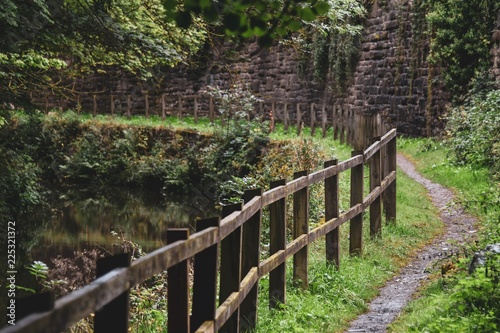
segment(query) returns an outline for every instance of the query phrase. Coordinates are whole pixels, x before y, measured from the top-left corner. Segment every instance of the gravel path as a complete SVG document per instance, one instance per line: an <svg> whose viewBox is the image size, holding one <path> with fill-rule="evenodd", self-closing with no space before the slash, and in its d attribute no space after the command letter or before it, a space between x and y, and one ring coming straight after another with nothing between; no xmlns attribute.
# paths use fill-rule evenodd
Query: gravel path
<svg viewBox="0 0 500 333"><path fill-rule="evenodd" d="M440 211L440 216L446 226L445 234L435 239L432 243L417 253L408 265L402 269L400 273L391 280L380 290L380 294L371 302L368 312L353 320L347 332L385 332L388 325L395 319L410 300L423 281L428 278L429 272L426 268L432 265L434 259L455 249L453 244L462 244L472 237L475 232L473 228L475 220L472 216L464 213L462 207L453 203L453 194L450 190L430 181L419 174L412 163L402 155L398 153L397 162L400 169L427 189L429 196L433 203Z"/></svg>

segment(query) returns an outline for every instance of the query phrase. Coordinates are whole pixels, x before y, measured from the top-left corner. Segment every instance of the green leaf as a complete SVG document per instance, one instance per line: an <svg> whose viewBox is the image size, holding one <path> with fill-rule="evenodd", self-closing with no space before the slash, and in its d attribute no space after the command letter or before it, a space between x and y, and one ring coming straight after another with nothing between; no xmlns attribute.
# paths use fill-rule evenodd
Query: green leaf
<svg viewBox="0 0 500 333"><path fill-rule="evenodd" d="M310 22L315 20L317 16L315 14L311 8L309 8L305 7L307 8L302 8L298 10L298 14L301 19L307 22Z"/></svg>
<svg viewBox="0 0 500 333"><path fill-rule="evenodd" d="M166 10L171 11L172 11L177 8L178 2L177 0L165 0L164 2L163 0L163 5Z"/></svg>
<svg viewBox="0 0 500 333"><path fill-rule="evenodd" d="M315 10L317 15L324 15L329 12L330 6L327 2L326 2L319 2L313 7Z"/></svg>
<svg viewBox="0 0 500 333"><path fill-rule="evenodd" d="M288 23L288 29L293 32L299 30L302 26L301 22L296 20L293 20Z"/></svg>

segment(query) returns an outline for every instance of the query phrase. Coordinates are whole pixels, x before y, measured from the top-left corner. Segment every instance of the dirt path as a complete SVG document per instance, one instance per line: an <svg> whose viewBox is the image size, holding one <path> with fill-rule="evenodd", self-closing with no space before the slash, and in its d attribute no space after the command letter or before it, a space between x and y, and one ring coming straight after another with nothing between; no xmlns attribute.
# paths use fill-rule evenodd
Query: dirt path
<svg viewBox="0 0 500 333"><path fill-rule="evenodd" d="M397 162L402 171L427 188L429 196L434 204L440 211L440 216L446 226L444 235L435 239L432 243L417 253L408 265L402 269L400 273L391 280L380 290L380 294L371 302L368 312L360 316L352 322L347 332L385 332L388 325L395 319L410 300L421 284L430 275L426 268L434 263L434 258L438 258L443 255L457 249L453 244L464 244L475 232L473 225L475 220L472 216L465 214L460 206L453 204L453 192L421 176L410 161L398 153Z"/></svg>

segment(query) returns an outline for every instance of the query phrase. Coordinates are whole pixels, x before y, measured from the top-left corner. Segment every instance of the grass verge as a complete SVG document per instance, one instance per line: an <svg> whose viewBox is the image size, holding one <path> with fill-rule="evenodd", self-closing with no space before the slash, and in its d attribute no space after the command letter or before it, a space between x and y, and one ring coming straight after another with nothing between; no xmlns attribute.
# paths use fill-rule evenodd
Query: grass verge
<svg viewBox="0 0 500 333"><path fill-rule="evenodd" d="M481 268L474 274L469 275L466 268L471 258L455 258L458 270L453 276L436 274L431 282L422 288L418 298L411 302L396 321L389 328L388 332L498 332L500 328L498 324L498 306L499 302L498 283L498 263L490 265L491 272ZM498 204L499 186L493 182L487 169L479 169L464 165L458 165L450 158L451 154L445 144L431 139L400 139L399 144L399 151L412 158L421 173L431 180L454 190L457 200L465 207L467 212L478 217L478 233L477 244L469 250L474 251L488 243L500 241L500 230L498 226L500 209Z"/></svg>

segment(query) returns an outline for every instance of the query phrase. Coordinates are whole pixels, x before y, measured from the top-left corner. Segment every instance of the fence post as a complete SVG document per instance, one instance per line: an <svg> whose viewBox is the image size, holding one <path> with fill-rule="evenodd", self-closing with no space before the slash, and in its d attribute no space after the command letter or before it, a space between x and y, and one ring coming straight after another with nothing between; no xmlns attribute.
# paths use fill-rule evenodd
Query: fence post
<svg viewBox="0 0 500 333"><path fill-rule="evenodd" d="M131 117L131 95L127 95L127 110L126 115L129 120Z"/></svg>
<svg viewBox="0 0 500 333"><path fill-rule="evenodd" d="M370 234L371 238L375 238L381 236L381 196L379 195L373 202L370 206ZM370 192L381 185L381 158L380 148L371 158L369 163L370 175ZM371 139L372 144L380 140L380 136Z"/></svg>
<svg viewBox="0 0 500 333"><path fill-rule="evenodd" d="M326 137L327 127L327 117L326 107L325 103L323 103L322 108L322 137L324 138Z"/></svg>
<svg viewBox="0 0 500 333"><path fill-rule="evenodd" d="M182 119L182 96L180 95L178 95L178 115L179 119Z"/></svg>
<svg viewBox="0 0 500 333"><path fill-rule="evenodd" d="M281 250L286 250L286 198L283 198L269 205L270 223L270 256ZM269 308L277 308L280 303L284 305L286 296L286 263L283 263L269 273ZM286 185L286 180L277 180L270 183L270 189Z"/></svg>
<svg viewBox="0 0 500 333"><path fill-rule="evenodd" d="M119 296L96 312L94 319L94 333L117 332L128 333L129 311L129 292L128 290ZM123 253L103 258L97 260L96 271L96 278L100 277L106 274L116 268L130 267L130 253Z"/></svg>
<svg viewBox="0 0 500 333"><path fill-rule="evenodd" d="M339 122L339 127L340 137L339 139L342 144L345 143L345 136L346 132L345 127L345 114L344 110L342 106L340 106L339 111L339 118L338 116Z"/></svg>
<svg viewBox="0 0 500 333"><path fill-rule="evenodd" d="M260 238L261 230L262 210L260 209L243 225L242 234L242 246L241 271L240 280L242 280L253 267L259 267L260 255ZM239 318L240 331L248 331L256 327L257 317L258 283L252 287L247 296L240 305L240 320ZM259 188L245 191L243 198L245 203L247 203L257 196L262 196L262 189Z"/></svg>
<svg viewBox="0 0 500 333"><path fill-rule="evenodd" d="M304 234L307 234L309 230L308 226L309 216L309 187L307 186L293 194L293 209L294 229L293 240ZM304 289L307 289L308 285L308 247L307 245L296 253L293 258L293 276L295 281L299 281ZM304 176L308 177L308 171L302 171L294 173L294 180Z"/></svg>
<svg viewBox="0 0 500 333"><path fill-rule="evenodd" d="M149 118L149 95L147 91L145 93L145 114L146 118Z"/></svg>
<svg viewBox="0 0 500 333"><path fill-rule="evenodd" d="M215 244L195 255L194 263L193 288L192 314L190 322L191 332L195 332L205 321L215 320L216 306L217 276L218 258L218 244ZM196 231L199 232L208 228L220 226L220 217L201 219L196 222Z"/></svg>
<svg viewBox="0 0 500 333"><path fill-rule="evenodd" d="M301 131L301 125L302 119L301 121L302 116L301 114L300 103L297 103L296 115L297 127L297 135L300 135Z"/></svg>
<svg viewBox="0 0 500 333"><path fill-rule="evenodd" d="M310 122L311 132L311 136L314 136L316 128L315 129L316 121L316 115L314 105L314 103L311 103L310 108Z"/></svg>
<svg viewBox="0 0 500 333"><path fill-rule="evenodd" d="M272 101L270 115L270 131L273 132L275 128L275 112L276 114L275 105L275 101Z"/></svg>
<svg viewBox="0 0 500 333"><path fill-rule="evenodd" d="M325 179L325 222L330 220L339 216L339 174L334 175ZM332 262L338 269L340 265L339 236L339 227L326 234L325 238L326 244L326 258L327 262ZM324 163L324 167L327 168L338 164L338 158Z"/></svg>
<svg viewBox="0 0 500 333"><path fill-rule="evenodd" d="M111 114L112 116L114 115L115 105L114 100L114 96L113 93L110 97L110 108Z"/></svg>
<svg viewBox="0 0 500 333"><path fill-rule="evenodd" d="M197 125L198 121L198 97L196 96L194 96L194 121Z"/></svg>
<svg viewBox="0 0 500 333"><path fill-rule="evenodd" d="M364 167L363 163L351 168L351 181L350 198L350 202L351 208L363 202L363 186L364 176L363 172ZM362 233L363 215L363 211L358 214L350 220L350 255L362 255ZM358 151L352 151L352 158L363 153Z"/></svg>
<svg viewBox="0 0 500 333"><path fill-rule="evenodd" d="M97 112L97 99L96 94L93 94L93 116L96 116Z"/></svg>
<svg viewBox="0 0 500 333"><path fill-rule="evenodd" d="M162 121L164 121L166 117L166 109L165 94L161 94L161 113Z"/></svg>
<svg viewBox="0 0 500 333"><path fill-rule="evenodd" d="M338 122L338 110L335 104L332 105L333 110L332 114L333 124L333 134L334 140L337 140L338 138L338 131L339 127Z"/></svg>
<svg viewBox="0 0 500 333"><path fill-rule="evenodd" d="M288 103L285 102L284 107L284 129L287 130L288 130L289 124L289 118L288 107Z"/></svg>
<svg viewBox="0 0 500 333"><path fill-rule="evenodd" d="M168 298L168 332L179 332L190 333L189 302L189 259L181 262L169 268L167 273L167 280L168 288L167 292ZM167 230L167 243L170 244L188 239L189 235L189 229L184 228L182 229L171 229Z"/></svg>
<svg viewBox="0 0 500 333"><path fill-rule="evenodd" d="M387 188L386 193L386 221L390 223L396 223L396 178ZM386 151L388 163L388 174L396 170L397 166L397 155L396 140L396 136L388 142Z"/></svg>
<svg viewBox="0 0 500 333"><path fill-rule="evenodd" d="M233 292L237 292L239 290L241 271L241 227L237 227L234 231L221 241L220 275L219 305L223 303ZM238 308L221 328L219 332L223 333L227 332L229 333L238 332L239 309ZM243 209L241 203L223 206L222 210L222 216L225 217L236 211Z"/></svg>

